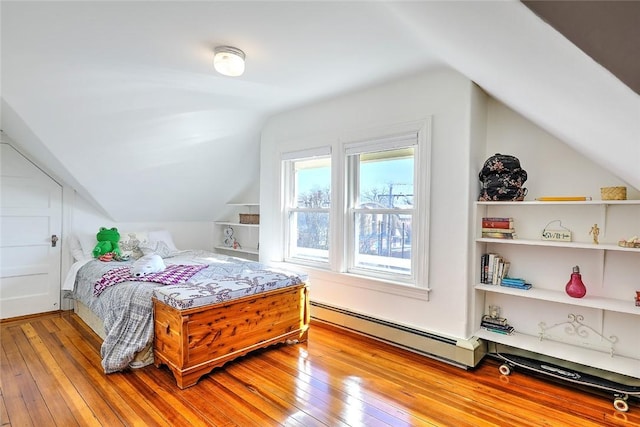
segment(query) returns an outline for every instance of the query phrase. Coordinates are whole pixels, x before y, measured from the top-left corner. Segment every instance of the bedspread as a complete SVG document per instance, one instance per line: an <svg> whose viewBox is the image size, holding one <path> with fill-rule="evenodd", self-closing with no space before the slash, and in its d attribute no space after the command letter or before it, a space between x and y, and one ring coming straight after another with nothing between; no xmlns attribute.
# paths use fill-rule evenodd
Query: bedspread
<svg viewBox="0 0 640 427"><path fill-rule="evenodd" d="M166 267L162 272L152 273L139 277L132 276L130 266L121 267L110 270L99 279L94 285L94 295L98 296L108 287L124 282L133 280L143 282L152 282L165 285L186 283L194 274L208 266L204 265L181 265L173 264Z"/></svg>
<svg viewBox="0 0 640 427"><path fill-rule="evenodd" d="M106 337L101 347L102 365L105 373L115 372L127 368L137 352L145 348L153 339L153 321L152 294L161 284L150 282L127 281L107 288L97 297L93 295L94 285L109 270L131 265L133 261L121 262L104 262L93 260L82 266L77 273L73 297L84 304L104 322ZM193 275L188 283L215 283L221 276L227 278L234 276L243 277L252 272L262 272L267 267L263 264L256 262L203 251L185 251L179 255L164 260L167 265L206 265L206 267ZM292 284L301 280L292 278Z"/></svg>

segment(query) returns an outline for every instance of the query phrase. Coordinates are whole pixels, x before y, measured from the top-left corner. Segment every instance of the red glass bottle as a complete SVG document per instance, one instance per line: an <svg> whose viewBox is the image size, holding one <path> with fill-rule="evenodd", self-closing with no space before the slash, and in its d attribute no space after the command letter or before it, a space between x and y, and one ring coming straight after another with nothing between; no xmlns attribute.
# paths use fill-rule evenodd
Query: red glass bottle
<svg viewBox="0 0 640 427"><path fill-rule="evenodd" d="M572 274L570 279L565 288L566 292L570 297L577 298L583 298L586 294L586 287L582 281L579 266L574 266Z"/></svg>

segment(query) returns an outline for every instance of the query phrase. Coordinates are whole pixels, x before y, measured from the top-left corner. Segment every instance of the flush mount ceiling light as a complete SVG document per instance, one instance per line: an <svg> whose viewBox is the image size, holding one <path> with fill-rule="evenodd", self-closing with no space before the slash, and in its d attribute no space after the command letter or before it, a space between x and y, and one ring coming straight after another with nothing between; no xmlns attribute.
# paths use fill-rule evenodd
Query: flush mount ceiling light
<svg viewBox="0 0 640 427"><path fill-rule="evenodd" d="M214 68L220 73L227 76L239 76L243 74L245 67L245 55L242 50L228 46L219 46L214 49Z"/></svg>

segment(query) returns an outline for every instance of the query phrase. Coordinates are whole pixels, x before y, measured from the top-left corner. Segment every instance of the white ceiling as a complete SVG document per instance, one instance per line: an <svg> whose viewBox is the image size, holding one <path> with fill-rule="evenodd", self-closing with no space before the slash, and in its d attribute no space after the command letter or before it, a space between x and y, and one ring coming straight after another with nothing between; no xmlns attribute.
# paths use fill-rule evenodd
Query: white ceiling
<svg viewBox="0 0 640 427"><path fill-rule="evenodd" d="M275 113L435 67L448 66L460 71L495 97L608 168L635 187L640 189L640 97L594 62L518 2L441 2L231 1L35 2L1 1L2 130L51 171L96 204L116 221L212 220L224 202L255 195L250 188L258 179L260 130L265 120ZM212 49L225 43L240 48L247 54L246 73L240 78L221 77L212 70Z"/></svg>

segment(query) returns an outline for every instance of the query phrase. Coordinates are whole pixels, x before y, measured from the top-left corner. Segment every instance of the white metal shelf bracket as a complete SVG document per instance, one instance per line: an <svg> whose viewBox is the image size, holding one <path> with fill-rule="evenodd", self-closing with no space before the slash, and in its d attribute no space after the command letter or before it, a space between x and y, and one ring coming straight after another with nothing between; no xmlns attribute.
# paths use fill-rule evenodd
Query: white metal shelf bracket
<svg viewBox="0 0 640 427"><path fill-rule="evenodd" d="M608 343L603 349L608 351L611 357L613 357L615 352L614 346L618 341L618 337L612 335L608 338L603 335L591 327L584 323L584 316L570 313L568 316L568 321L557 323L551 326L547 326L545 322L540 322L538 325L540 330L539 335L539 340L549 339L554 340L554 337L547 331L564 326L564 331L566 335L580 337L578 338L588 339L591 333ZM591 344L583 343L586 346Z"/></svg>

